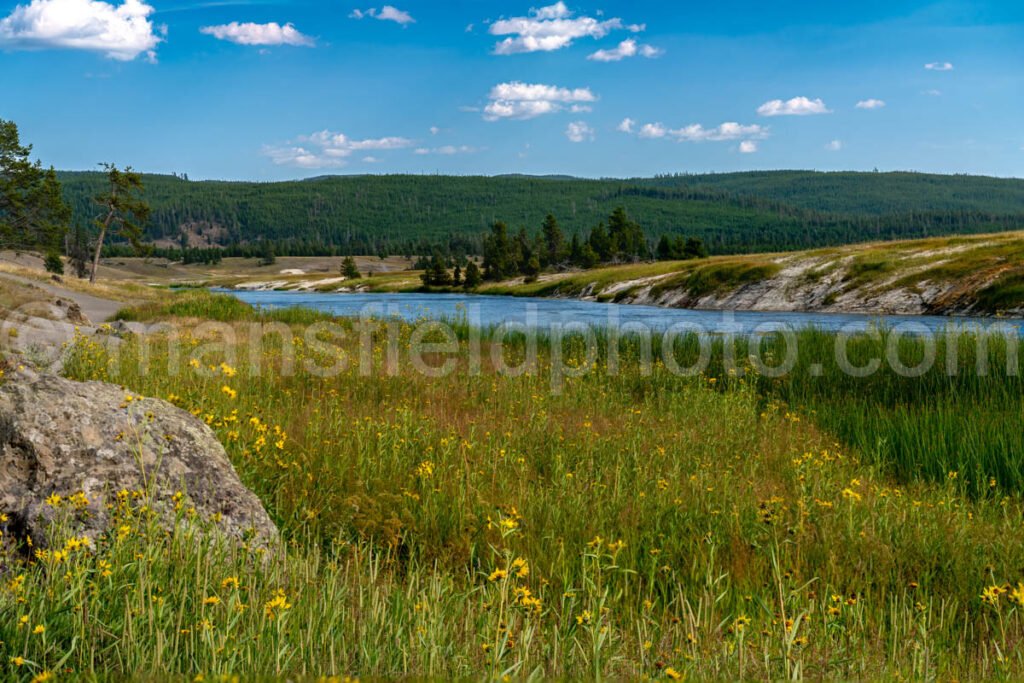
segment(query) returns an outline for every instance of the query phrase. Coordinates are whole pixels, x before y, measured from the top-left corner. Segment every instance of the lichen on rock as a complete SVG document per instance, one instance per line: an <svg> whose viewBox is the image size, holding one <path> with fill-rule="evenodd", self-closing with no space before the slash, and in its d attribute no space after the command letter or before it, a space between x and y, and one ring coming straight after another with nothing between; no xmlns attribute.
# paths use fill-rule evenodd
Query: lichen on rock
<svg viewBox="0 0 1024 683"><path fill-rule="evenodd" d="M96 382L81 383L24 369L8 374L0 386L0 511L7 516L9 533L30 535L37 545L45 545L47 528L54 521L55 507L46 501L54 494L65 497L79 494L84 513L75 517L80 533L91 538L105 532L110 522L108 507L121 491L143 492L147 503L168 527L173 524L175 510L184 499L200 519L209 521L227 536L263 546L277 541L278 531L255 494L244 486L212 431L194 416L162 400L132 396L117 386Z"/></svg>

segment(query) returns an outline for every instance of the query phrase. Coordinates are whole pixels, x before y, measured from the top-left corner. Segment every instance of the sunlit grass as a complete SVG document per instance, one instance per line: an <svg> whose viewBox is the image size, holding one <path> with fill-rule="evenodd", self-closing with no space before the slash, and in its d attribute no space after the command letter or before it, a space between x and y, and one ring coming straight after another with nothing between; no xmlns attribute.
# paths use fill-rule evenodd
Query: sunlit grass
<svg viewBox="0 0 1024 683"><path fill-rule="evenodd" d="M146 372L135 341L116 359L95 342L82 340L67 368L72 378L109 380L188 409L214 429L246 484L255 490L281 528L287 544L280 554L196 542L195 519L169 537L126 508L128 530L72 554L57 568L43 560L16 565L24 583L0 591L0 636L9 673L29 677L41 670L158 675L170 673L470 677L502 676L702 678L1015 678L1024 673L1021 653L1024 546L1019 530L1024 506L1011 485L974 486L978 473L959 463L940 477L901 471L891 460L847 446L818 425L837 427L842 406L879 406L898 415L902 404L982 410L1012 396L1018 385L975 378L941 389L938 377L917 385L884 375L863 385L827 373L834 390L725 371L717 360L701 375L680 378L657 362L645 377L631 342L624 343L618 373L606 372L604 351L594 372L566 380L561 394L551 392L549 353L542 339L538 367L517 377L497 373L485 359L478 375L470 371L468 340L460 340L456 371L442 378L415 373L405 359L411 326L395 323L400 361L393 364L385 324L372 334L371 373L360 371L353 324L348 341L312 345L302 331L318 314L280 312L295 338L270 335L258 353L205 336L182 338L184 353L175 373L158 344ZM193 321L212 318L239 326L276 320L215 296L189 291L164 307L139 310L136 318ZM850 426L896 443L892 418ZM579 340L568 340L563 351L573 369L583 367ZM328 379L314 369L344 358L348 368ZM280 374L287 344L295 345L294 373ZM939 433L960 423L926 421L919 428ZM510 364L521 358L525 348L514 342L506 351ZM680 363L696 350L689 339L676 350ZM908 439L906 457L926 458ZM868 340L852 357L872 351Z"/></svg>

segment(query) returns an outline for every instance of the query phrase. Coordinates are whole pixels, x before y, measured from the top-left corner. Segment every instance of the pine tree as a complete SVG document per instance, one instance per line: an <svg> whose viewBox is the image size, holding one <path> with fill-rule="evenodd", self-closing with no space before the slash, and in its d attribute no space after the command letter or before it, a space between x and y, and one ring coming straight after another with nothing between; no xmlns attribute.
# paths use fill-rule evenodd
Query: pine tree
<svg viewBox="0 0 1024 683"><path fill-rule="evenodd" d="M533 246L526 230L525 227L521 227L513 241L511 257L515 265L517 271L521 274L525 274L530 260L534 255Z"/></svg>
<svg viewBox="0 0 1024 683"><path fill-rule="evenodd" d="M428 269L420 276L425 286L450 286L452 283L452 278L441 255L435 252Z"/></svg>
<svg viewBox="0 0 1024 683"><path fill-rule="evenodd" d="M276 255L274 246L272 242L266 239L262 239L260 246L260 265L265 266L269 266L276 263Z"/></svg>
<svg viewBox="0 0 1024 683"><path fill-rule="evenodd" d="M554 215L548 214L542 226L542 236L545 248L542 259L543 265L549 266L561 263L565 256L564 249L564 236Z"/></svg>
<svg viewBox="0 0 1024 683"><path fill-rule="evenodd" d="M627 260L635 260L645 257L648 251L646 240L641 227L629 218L623 207L617 207L609 217L609 225L608 230L609 238L614 246L614 256Z"/></svg>
<svg viewBox="0 0 1024 683"><path fill-rule="evenodd" d="M0 247L24 250L59 251L65 238L72 211L64 201L60 184L53 169L44 170L39 162L30 162L31 146L21 146L17 124L0 119Z"/></svg>
<svg viewBox="0 0 1024 683"><path fill-rule="evenodd" d="M482 278L480 269L474 261L470 260L467 265L465 273L465 279L463 285L466 290L473 290L480 286Z"/></svg>
<svg viewBox="0 0 1024 683"><path fill-rule="evenodd" d="M346 256L342 261L341 270L341 274L348 279L357 279L361 277L360 271L359 271L354 259L350 256Z"/></svg>
<svg viewBox="0 0 1024 683"><path fill-rule="evenodd" d="M600 223L592 229L588 239L588 244L593 252L598 262L607 262L613 259L615 248L603 223Z"/></svg>
<svg viewBox="0 0 1024 683"><path fill-rule="evenodd" d="M71 265L77 278L83 279L88 275L89 269L89 259L87 235L81 225L76 224L72 232L67 238L65 250L69 257Z"/></svg>
<svg viewBox="0 0 1024 683"><path fill-rule="evenodd" d="M491 232L484 240L483 258L484 266L484 277L489 280L500 280L514 273L517 268L517 264L512 257L512 245L509 239L507 225L503 222L499 221L493 224Z"/></svg>
<svg viewBox="0 0 1024 683"><path fill-rule="evenodd" d="M580 259L578 265L582 268L587 269L592 268L599 263L599 257L589 243L584 243L581 249Z"/></svg>
<svg viewBox="0 0 1024 683"><path fill-rule="evenodd" d="M573 266L578 266L582 265L582 255L580 239L578 233L573 233L570 246L569 255L569 260Z"/></svg>
<svg viewBox="0 0 1024 683"><path fill-rule="evenodd" d="M109 232L121 238L128 240L136 251L141 251L142 224L147 220L150 212L149 205L139 197L144 190L140 174L133 171L130 167L122 171L112 164L103 164L107 174L108 189L96 198L96 203L100 205L106 213L102 218L97 218L95 222L100 231L95 247L90 283L95 282L105 238Z"/></svg>
<svg viewBox="0 0 1024 683"><path fill-rule="evenodd" d="M673 254L674 254L673 246L668 236L663 233L658 242L656 249L656 256L658 260L670 260L674 258Z"/></svg>
<svg viewBox="0 0 1024 683"><path fill-rule="evenodd" d="M687 239L684 247L683 248L683 258L705 258L709 255L702 239L692 237Z"/></svg>
<svg viewBox="0 0 1024 683"><path fill-rule="evenodd" d="M64 275L64 264L62 259L60 253L55 250L49 250L45 256L44 267L47 272L57 275Z"/></svg>
<svg viewBox="0 0 1024 683"><path fill-rule="evenodd" d="M522 270L525 277L524 279L526 283L530 283L534 282L538 279L541 269L541 265L539 259L535 256L531 256Z"/></svg>

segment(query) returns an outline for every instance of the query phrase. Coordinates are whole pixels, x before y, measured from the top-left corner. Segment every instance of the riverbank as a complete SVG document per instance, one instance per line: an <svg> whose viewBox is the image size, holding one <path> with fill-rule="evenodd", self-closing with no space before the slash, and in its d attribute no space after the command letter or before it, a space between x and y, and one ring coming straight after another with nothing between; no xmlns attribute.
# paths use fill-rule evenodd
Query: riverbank
<svg viewBox="0 0 1024 683"><path fill-rule="evenodd" d="M702 310L845 313L881 315L1024 316L1024 231L977 236L874 243L790 253L724 256L698 260L619 265L583 271L545 274L532 283L519 279L481 285L478 294L574 299ZM211 283L234 289L351 293L424 291L416 270L352 279L285 274L268 278L236 277L214 278ZM430 291L462 291L451 288L434 288Z"/></svg>

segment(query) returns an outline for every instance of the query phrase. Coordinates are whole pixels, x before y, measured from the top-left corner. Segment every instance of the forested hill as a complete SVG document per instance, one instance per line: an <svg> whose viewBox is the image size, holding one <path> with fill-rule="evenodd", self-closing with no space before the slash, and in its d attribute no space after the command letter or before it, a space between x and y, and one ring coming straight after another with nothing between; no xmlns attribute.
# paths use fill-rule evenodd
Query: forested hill
<svg viewBox="0 0 1024 683"><path fill-rule="evenodd" d="M908 213L923 211L971 211L1010 214L1024 214L1024 180L964 175L941 175L904 172L873 173L855 172L768 171L693 175L673 175L633 181L644 186L662 187L713 188L746 197L765 197L810 210L854 214L878 215Z"/></svg>
<svg viewBox="0 0 1024 683"><path fill-rule="evenodd" d="M606 218L615 207L622 205L653 241L663 233L699 237L716 253L788 250L872 240L987 232L1024 228L1024 180L903 173L825 173L782 171L708 175L688 175L626 180L589 180L559 177L504 176L488 177L391 175L374 176L334 176L278 183L191 181L173 176L145 175L146 196L154 210L146 231L148 238L178 243L183 228L221 246L248 244L267 238L293 253L415 253L425 245L450 245L461 251L478 248L481 234L497 219L536 232L547 213L554 213L567 233L584 232ZM72 172L59 175L77 221L88 222L94 213L90 198L101 189L102 173Z"/></svg>

